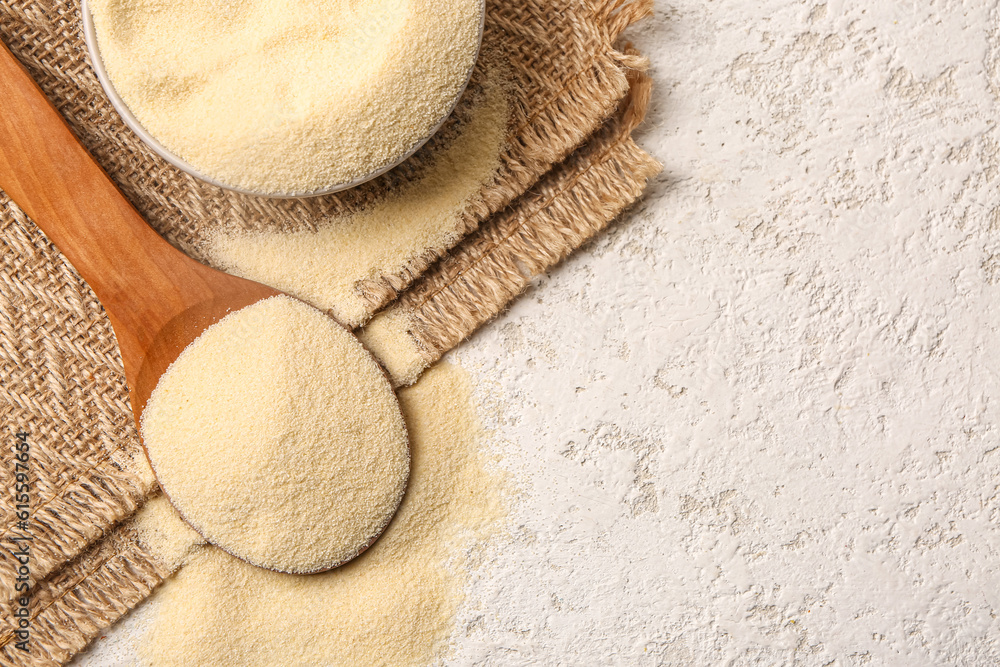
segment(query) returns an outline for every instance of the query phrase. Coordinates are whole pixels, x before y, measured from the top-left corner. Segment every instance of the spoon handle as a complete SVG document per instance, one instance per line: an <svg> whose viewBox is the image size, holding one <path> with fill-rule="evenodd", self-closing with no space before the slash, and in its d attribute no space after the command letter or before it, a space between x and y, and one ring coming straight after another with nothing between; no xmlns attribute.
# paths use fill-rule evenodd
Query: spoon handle
<svg viewBox="0 0 1000 667"><path fill-rule="evenodd" d="M148 225L82 145L22 65L5 46L0 43L0 187L28 215L68 259L95 292L111 318L127 367L140 359L129 358L133 353L141 355L157 332L190 300L190 293L202 283L210 270L169 245ZM176 286L185 285L183 294Z"/></svg>

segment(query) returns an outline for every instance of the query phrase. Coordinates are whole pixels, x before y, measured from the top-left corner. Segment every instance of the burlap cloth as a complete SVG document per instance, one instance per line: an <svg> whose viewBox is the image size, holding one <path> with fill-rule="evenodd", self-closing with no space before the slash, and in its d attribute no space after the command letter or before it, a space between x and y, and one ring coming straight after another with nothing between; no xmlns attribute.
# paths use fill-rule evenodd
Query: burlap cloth
<svg viewBox="0 0 1000 667"><path fill-rule="evenodd" d="M12 492L0 494L0 660L2 664L62 664L146 596L170 573L170 567L142 549L125 520L158 489L133 463L141 455L114 335L99 303L72 268L16 206L0 194L0 368L0 411L4 442L0 488L14 489L13 445L17 432L26 432L31 443L32 516L26 533L18 524ZM512 116L498 176L462 213L466 237L442 256L437 250L416 256L396 273L360 281L355 288L374 312L404 312L412 326L406 331L428 365L502 310L529 282L599 231L639 197L646 182L660 167L629 138L644 115L650 91L642 57L613 45L624 28L651 11L651 0L488 0L485 43L510 66ZM187 252L204 260L199 244L208 228L221 222L249 228L309 229L330 212L349 211L394 189L418 173L434 142L399 168L369 184L340 195L306 200L271 200L238 195L195 181L158 158L125 128L102 93L82 44L78 4L56 0L0 0L0 37L23 62L90 151L157 230ZM17 576L13 537L31 533L31 649L28 654L14 648L12 604ZM461 122L461 103L454 122Z"/></svg>

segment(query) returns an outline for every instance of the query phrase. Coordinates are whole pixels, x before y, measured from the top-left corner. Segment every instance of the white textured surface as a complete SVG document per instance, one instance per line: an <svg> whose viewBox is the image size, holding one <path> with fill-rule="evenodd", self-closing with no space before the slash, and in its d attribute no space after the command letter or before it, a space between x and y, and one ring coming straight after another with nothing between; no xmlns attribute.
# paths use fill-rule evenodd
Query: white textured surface
<svg viewBox="0 0 1000 667"><path fill-rule="evenodd" d="M1000 323L1000 133L997 129L1000 82L1000 19L994 2L766 2L673 0L631 37L654 62L655 104L641 142L665 163L665 174L633 214L546 279L457 355L466 366L478 365L490 397L504 404L501 427L512 468L521 472L527 499L517 513L518 546L502 548L475 584L458 664L664 665L990 665L999 663L1000 450L997 328Z"/></svg>
<svg viewBox="0 0 1000 667"><path fill-rule="evenodd" d="M460 622L453 664L516 665L990 665L1000 663L1000 431L1000 355L994 343L1000 323L1000 131L996 129L1000 80L1000 12L994 2L749 2L730 0L661 1L655 18L630 35L654 63L655 102L641 142L667 165L644 202L619 224L535 286L507 313L452 355L476 375L501 454L524 492L514 516L514 543L501 545L478 573ZM87 664L113 664L98 652Z"/></svg>

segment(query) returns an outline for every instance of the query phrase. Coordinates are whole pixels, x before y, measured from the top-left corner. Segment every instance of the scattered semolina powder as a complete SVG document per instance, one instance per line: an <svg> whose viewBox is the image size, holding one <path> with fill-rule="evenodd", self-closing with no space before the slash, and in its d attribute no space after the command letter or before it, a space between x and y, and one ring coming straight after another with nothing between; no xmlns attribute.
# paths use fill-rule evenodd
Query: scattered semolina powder
<svg viewBox="0 0 1000 667"><path fill-rule="evenodd" d="M419 382L398 394L411 437L412 472L408 490L396 516L380 540L362 556L334 571L308 576L287 575L255 568L210 546L198 552L152 597L152 625L139 650L143 663L155 667L185 664L217 667L299 665L403 667L428 664L444 654L469 573L468 564L472 546L494 533L504 512L503 477L489 469L480 447L480 432L471 402L468 378L460 368L439 363L422 376ZM182 534L177 545L159 547L172 554L188 543Z"/></svg>
<svg viewBox="0 0 1000 667"><path fill-rule="evenodd" d="M398 273L417 256L446 251L465 231L462 227L462 211L496 175L507 131L508 109L502 66L491 64L483 85L483 93L453 141L433 154L431 163L420 179L353 215L329 218L318 230L293 233L278 230L253 232L219 230L209 241L207 252L213 264L231 273L261 282L293 295L329 312L350 327L360 326L371 315L369 307L354 287L359 281Z"/></svg>
<svg viewBox="0 0 1000 667"><path fill-rule="evenodd" d="M482 0L187 0L178 3L155 0L89 0L102 60L116 91L145 129L167 148L203 174L232 187L268 194L304 194L351 182L397 162L425 139L448 113L464 87L476 59L483 13Z"/></svg>
<svg viewBox="0 0 1000 667"><path fill-rule="evenodd" d="M412 320L406 312L390 308L379 313L362 329L357 332L358 339L380 360L395 387L406 386L416 381L428 364L413 336L408 333L412 326Z"/></svg>
<svg viewBox="0 0 1000 667"><path fill-rule="evenodd" d="M269 298L224 317L186 348L158 382L140 421L143 439L158 481L182 516L210 542L254 564L276 570L301 573L324 570L351 559L366 548L385 528L402 498L409 472L407 433L395 395L380 366L351 333L323 313L289 296Z"/></svg>
<svg viewBox="0 0 1000 667"><path fill-rule="evenodd" d="M191 528L180 516L164 495L159 495L149 500L133 518L131 524L136 533L138 541L148 551L156 555L171 572L175 571L205 544L204 538Z"/></svg>

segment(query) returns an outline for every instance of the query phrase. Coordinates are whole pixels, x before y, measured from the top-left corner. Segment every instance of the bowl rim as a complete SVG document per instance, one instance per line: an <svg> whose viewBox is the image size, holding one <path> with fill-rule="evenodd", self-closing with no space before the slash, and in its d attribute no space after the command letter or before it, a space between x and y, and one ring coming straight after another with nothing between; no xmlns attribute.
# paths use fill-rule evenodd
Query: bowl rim
<svg viewBox="0 0 1000 667"><path fill-rule="evenodd" d="M451 115L468 86L481 53L486 13L485 0L479 0L480 22L476 51L462 85L446 111L427 135L419 140L396 161L377 170L346 183L337 184L315 190L286 193L257 191L227 184L203 173L160 143L142 124L134 115L116 90L106 69L101 55L94 20L89 8L89 0L81 0L81 13L84 41L95 73L101 86L114 108L126 125L144 143L158 155L172 165L197 179L223 189L250 196L279 199L307 198L328 195L355 187L380 176L393 169L409 158L432 138Z"/></svg>

